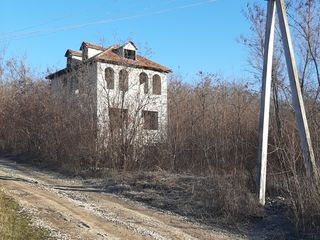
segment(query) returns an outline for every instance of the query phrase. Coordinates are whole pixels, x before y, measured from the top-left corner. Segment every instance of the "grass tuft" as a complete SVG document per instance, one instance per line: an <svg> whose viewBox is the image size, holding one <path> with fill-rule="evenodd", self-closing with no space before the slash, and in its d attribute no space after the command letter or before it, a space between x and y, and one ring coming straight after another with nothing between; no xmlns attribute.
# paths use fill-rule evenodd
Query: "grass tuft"
<svg viewBox="0 0 320 240"><path fill-rule="evenodd" d="M26 215L21 213L19 205L10 198L0 191L0 239L20 240L33 240L52 239L48 235L48 233L42 229L37 228L32 226L30 219Z"/></svg>

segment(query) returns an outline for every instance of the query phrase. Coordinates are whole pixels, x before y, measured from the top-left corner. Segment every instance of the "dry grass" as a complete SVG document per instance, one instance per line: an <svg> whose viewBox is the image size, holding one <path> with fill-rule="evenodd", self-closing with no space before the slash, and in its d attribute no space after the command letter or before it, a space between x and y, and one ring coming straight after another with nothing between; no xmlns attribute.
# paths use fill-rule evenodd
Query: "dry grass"
<svg viewBox="0 0 320 240"><path fill-rule="evenodd" d="M31 226L31 222L27 216L21 213L19 206L10 198L6 196L0 190L0 239L24 240L30 239L35 240L51 239L45 231Z"/></svg>
<svg viewBox="0 0 320 240"><path fill-rule="evenodd" d="M174 174L166 171L138 172L122 172L112 171L107 173L103 174L103 178L98 180L95 178L86 180L84 184L93 185L97 184L106 192L118 194L136 201L142 202L153 207L170 211L208 225L218 225L234 231L238 223L248 223L255 219L262 217L264 213L263 209L258 204L253 193L249 189L247 176L241 175L222 175L200 176L189 174Z"/></svg>
<svg viewBox="0 0 320 240"><path fill-rule="evenodd" d="M168 129L164 136L162 144L151 144L143 147L135 128L126 129L112 134L106 132L97 139L96 119L90 110L95 108L89 104L85 108L79 101L80 96L74 98L52 95L48 84L43 81L31 81L27 84L21 84L20 74L18 79L0 84L0 150L31 156L32 162L53 166L73 174L83 173L103 176L104 169L136 172L161 170L171 173L191 175L206 179L188 187L187 195L193 207L191 212L186 208L176 207L176 209L185 209L179 214L215 219L220 222L233 223L240 222L253 216L261 214L254 195L256 157L258 133L259 96L248 88L245 84L232 84L223 82L219 77L212 75L201 75L198 83L193 85L186 84L177 79L172 79L169 84L168 101L169 116ZM268 173L275 174L275 183L284 180L282 185L268 187L269 196L279 194L288 200L298 231L311 231L308 225L315 231L319 231L318 213L320 208L318 189L306 181L291 106L284 102L280 102L281 114L280 118L286 128L282 129L280 136L275 126L273 112L270 135L270 152L268 166ZM306 106L309 114L315 150L318 160L320 151L320 135L319 131L320 111L307 100ZM133 139L136 144L132 144Z"/></svg>

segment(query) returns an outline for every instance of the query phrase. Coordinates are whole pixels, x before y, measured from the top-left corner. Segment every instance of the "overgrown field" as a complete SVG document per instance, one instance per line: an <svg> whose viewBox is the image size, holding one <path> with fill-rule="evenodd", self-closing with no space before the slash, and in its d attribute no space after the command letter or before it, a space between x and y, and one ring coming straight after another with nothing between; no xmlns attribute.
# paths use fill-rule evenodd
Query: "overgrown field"
<svg viewBox="0 0 320 240"><path fill-rule="evenodd" d="M205 181L198 184L206 187L191 200L208 210L211 219L222 219L231 224L247 222L260 212L255 200L256 170L260 92L264 47L264 36L266 12L262 5L265 1L250 2L245 14L252 30L247 36L240 37L241 42L248 48L250 73L247 79L239 78L226 81L222 76L200 72L197 79L192 83L188 83L180 76L171 75L168 85L168 124L158 136L161 141L156 144L146 144L145 136L138 131L141 127L141 118L140 113L120 128L109 131L112 127L98 131L95 107L89 95L85 93L85 79L79 79L80 94L71 96L67 93L53 94L47 81L33 75L25 62L14 59L5 60L0 57L0 115L0 150L28 156L31 163L52 166L71 174L77 175L106 177L103 172L111 170L122 172L164 171L173 174L184 174L211 179L214 184L209 184ZM287 217L294 223L298 237L309 233L311 237L320 238L320 182L306 176L296 127L284 57L281 45L281 40L277 33L273 69L273 73L267 178L267 195L269 200L277 198L283 199L287 209ZM320 29L320 1L300 0L288 2L288 11L294 19L290 18L295 44L299 74L315 156L318 164L320 157ZM121 115L119 121L123 120Z"/></svg>
<svg viewBox="0 0 320 240"><path fill-rule="evenodd" d="M198 219L201 215L212 222L218 221L233 225L250 221L263 216L256 200L255 189L255 171L257 147L259 100L258 95L242 84L232 84L224 82L215 75L202 76L196 85L185 84L176 79L172 79L169 86L169 119L167 131L158 137L163 139L160 144L143 145L135 128L128 128L125 135L123 131L115 132L111 135L105 132L97 138L97 131L90 113L84 110L75 99L52 95L45 81L31 81L23 87L19 82L6 82L0 86L0 146L2 151L21 154L34 164L52 166L69 174L106 177L103 171L115 170L121 172L163 171L171 173L192 175L205 178L204 181L194 183L194 190L189 190L191 206L199 205L198 213L185 212L187 216L194 215ZM267 193L270 198L283 197L288 209L287 216L293 221L299 233L319 231L320 201L319 188L316 182L306 177L293 116L289 103L281 102L281 121L285 123L278 129L273 111L269 140L270 146ZM317 158L319 153L319 129L317 125L320 119L320 113L306 100L312 136ZM180 212L181 206L176 205Z"/></svg>
<svg viewBox="0 0 320 240"><path fill-rule="evenodd" d="M21 209L19 208L18 204L14 202L14 200L8 197L2 192L0 190L0 239L24 240L37 240L50 239L45 231L36 228L31 226L31 222L29 218L25 214L21 213Z"/></svg>

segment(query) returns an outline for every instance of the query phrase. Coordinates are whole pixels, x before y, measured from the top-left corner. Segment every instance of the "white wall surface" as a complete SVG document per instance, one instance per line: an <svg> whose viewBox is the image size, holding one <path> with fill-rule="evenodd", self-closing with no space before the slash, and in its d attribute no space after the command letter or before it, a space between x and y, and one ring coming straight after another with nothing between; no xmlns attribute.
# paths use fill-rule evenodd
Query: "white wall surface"
<svg viewBox="0 0 320 240"><path fill-rule="evenodd" d="M97 71L98 75L97 84L97 111L99 122L101 126L105 125L109 120L108 111L108 107L122 108L121 107L123 101L123 108L128 110L129 118L135 116L137 109L139 112L139 116L142 118L142 110L153 111L158 112L158 116L159 130L166 129L167 125L167 74L155 71L116 65L104 63L97 63ZM125 69L128 73L128 83L129 87L127 93L126 91L122 102L123 92L119 90L119 71ZM110 67L114 70L115 76L114 89L107 89L107 85L104 74L106 68ZM152 78L155 74L159 75L161 79L161 95L152 95ZM148 83L149 89L148 94L144 94L144 84L140 85L139 76L143 72L148 75ZM152 133L153 132L159 132L155 130L144 130L144 132ZM143 123L142 119L141 120L141 128Z"/></svg>

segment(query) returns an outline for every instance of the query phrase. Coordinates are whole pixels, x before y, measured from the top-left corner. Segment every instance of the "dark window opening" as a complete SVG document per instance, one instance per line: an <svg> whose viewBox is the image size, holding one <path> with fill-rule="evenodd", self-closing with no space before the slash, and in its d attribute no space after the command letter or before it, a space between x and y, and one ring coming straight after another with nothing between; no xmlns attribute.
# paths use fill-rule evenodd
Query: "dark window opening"
<svg viewBox="0 0 320 240"><path fill-rule="evenodd" d="M153 94L157 95L161 95L161 79L159 75L154 75L153 78Z"/></svg>
<svg viewBox="0 0 320 240"><path fill-rule="evenodd" d="M146 73L142 72L143 73L140 73L139 77L140 85L143 84L144 84L144 93L147 94L148 92L148 77Z"/></svg>
<svg viewBox="0 0 320 240"><path fill-rule="evenodd" d="M128 59L136 60L136 51L132 50L124 49L124 57Z"/></svg>
<svg viewBox="0 0 320 240"><path fill-rule="evenodd" d="M71 67L72 59L73 58L69 57L67 59L67 67Z"/></svg>
<svg viewBox="0 0 320 240"><path fill-rule="evenodd" d="M128 91L128 72L126 70L122 69L119 73L119 90L124 91Z"/></svg>
<svg viewBox="0 0 320 240"><path fill-rule="evenodd" d="M62 81L62 87L65 87L63 88L67 87L67 78L63 78Z"/></svg>
<svg viewBox="0 0 320 240"><path fill-rule="evenodd" d="M158 112L150 111L143 111L144 127L144 129L149 130L158 130Z"/></svg>
<svg viewBox="0 0 320 240"><path fill-rule="evenodd" d="M123 129L128 126L128 110L126 109L113 108L109 108L109 113L110 129Z"/></svg>
<svg viewBox="0 0 320 240"><path fill-rule="evenodd" d="M114 70L111 68L106 68L105 71L105 79L107 83L107 89L114 89Z"/></svg>
<svg viewBox="0 0 320 240"><path fill-rule="evenodd" d="M76 76L72 76L70 83L70 93L74 94L76 90L79 90L79 81L77 77Z"/></svg>

